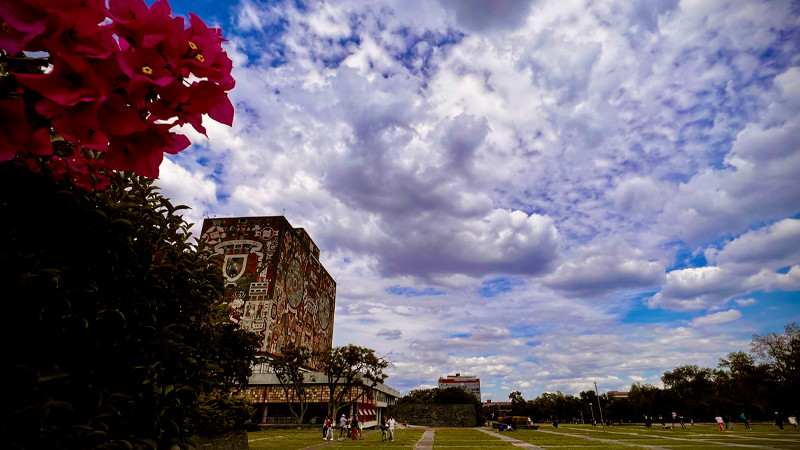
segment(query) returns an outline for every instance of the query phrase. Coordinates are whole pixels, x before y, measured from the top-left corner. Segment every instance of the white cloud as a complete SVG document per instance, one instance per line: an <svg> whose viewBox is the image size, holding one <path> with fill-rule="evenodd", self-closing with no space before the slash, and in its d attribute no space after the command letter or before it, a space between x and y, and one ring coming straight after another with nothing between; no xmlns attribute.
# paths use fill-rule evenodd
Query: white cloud
<svg viewBox="0 0 800 450"><path fill-rule="evenodd" d="M757 304L758 302L756 299L752 298L747 298L745 299L737 299L736 298L735 303L741 307L750 306Z"/></svg>
<svg viewBox="0 0 800 450"><path fill-rule="evenodd" d="M161 167L166 196L194 207L190 217L285 214L293 225L305 227L322 250L322 262L337 281L335 343L373 346L396 361L389 382L402 390L435 384L436 378L460 367L481 376L488 397L506 398L503 386L523 388L528 399L547 389L576 393L594 378L606 389L621 389L635 381L657 382L661 372L686 363L713 366L724 352L745 349L751 334L788 316L785 304L770 300L769 292L795 292L800 281L796 236L800 171L800 47L790 36L798 27L787 2L724 1L588 2L577 0L538 0L534 2L430 2L421 0L364 2L268 3L245 0L231 10L236 27L225 35L234 61L236 119L232 129L209 123L209 141L192 133L193 147ZM759 314L701 327L737 314L726 305L749 306L758 292ZM644 313L647 325L635 325Z"/></svg>
<svg viewBox="0 0 800 450"><path fill-rule="evenodd" d="M726 311L717 312L693 319L691 325L696 327L699 326L703 326L714 325L733 321L742 317L742 314L739 310L731 309Z"/></svg>
<svg viewBox="0 0 800 450"><path fill-rule="evenodd" d="M542 283L552 288L583 296L601 296L608 292L621 289L643 288L657 286L664 278L664 267L661 262L649 260L644 253L619 240L613 240L603 245L594 245L576 250L569 260L561 265L552 273L543 278Z"/></svg>
<svg viewBox="0 0 800 450"><path fill-rule="evenodd" d="M800 219L785 219L770 226L748 232L728 243L720 250L710 249L705 252L706 259L711 263L728 266L735 266L743 270L753 267L764 267L776 269L800 262Z"/></svg>

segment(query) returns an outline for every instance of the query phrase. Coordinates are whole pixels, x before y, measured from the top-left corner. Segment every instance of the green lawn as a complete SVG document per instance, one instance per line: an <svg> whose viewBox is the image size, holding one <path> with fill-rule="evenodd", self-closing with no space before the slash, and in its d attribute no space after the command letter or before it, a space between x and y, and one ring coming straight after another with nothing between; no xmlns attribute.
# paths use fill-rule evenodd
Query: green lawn
<svg viewBox="0 0 800 450"><path fill-rule="evenodd" d="M281 429L253 432L248 433L249 444L251 450L264 450L268 449L283 450L294 450L325 443L322 439L321 429ZM409 429L401 428L395 431L395 440L391 442L381 442L381 431L369 430L364 430L363 437L355 441L348 439L338 441L334 448L375 448L380 445L388 448L407 449L413 449L414 445L419 441L425 430L414 428ZM339 435L338 428L333 435L336 440Z"/></svg>
<svg viewBox="0 0 800 450"><path fill-rule="evenodd" d="M483 448L504 448L513 447L512 444L501 440L495 437L474 429L440 429L435 432L433 448L437 449L444 448L464 447Z"/></svg>
<svg viewBox="0 0 800 450"><path fill-rule="evenodd" d="M630 425L609 427L605 430L587 425L561 425L557 430L546 424L539 430L522 430L500 434L507 437L530 443L544 449L565 450L587 448L594 450L629 450L637 447L626 446L621 443L643 446L654 446L674 450L733 449L728 444L738 444L756 447L760 446L787 450L800 448L800 433L793 428L787 428L782 432L775 427L767 424L756 426L751 432L740 426L733 430L717 431L715 424L698 424L687 429L663 430L659 427L648 429L642 426ZM253 432L249 433L250 446L252 450L276 449L287 450L296 450L323 443L320 429L305 429L299 430L290 428ZM434 449L456 448L510 448L512 444L476 429L437 429L434 436ZM362 438L355 441L349 439L336 442L331 449L350 448L381 448L412 449L421 438L425 430L421 428L400 428L395 431L395 442L381 442L381 432L374 430L365 430ZM338 429L333 436L338 437Z"/></svg>
<svg viewBox="0 0 800 450"><path fill-rule="evenodd" d="M251 450L272 449L278 449L295 450L322 443L321 429L275 429L248 433L249 444Z"/></svg>
<svg viewBox="0 0 800 450"><path fill-rule="evenodd" d="M715 424L697 424L693 427L670 429L652 428L648 429L642 426L629 425L608 427L604 430L600 427L594 427L587 425L562 425L557 429L547 425L541 425L541 431L531 430L521 430L507 435L543 448L554 448L563 449L567 446L588 447L595 449L606 449L615 448L621 444L608 441L620 441L630 444L646 446L655 446L678 450L713 449L731 449L727 444L738 444L752 446L763 446L781 449L793 449L800 448L800 433L791 427L782 432L776 427L767 424L755 426L753 430L747 430L740 426L733 430L718 431ZM602 441L585 439L584 436L604 440Z"/></svg>

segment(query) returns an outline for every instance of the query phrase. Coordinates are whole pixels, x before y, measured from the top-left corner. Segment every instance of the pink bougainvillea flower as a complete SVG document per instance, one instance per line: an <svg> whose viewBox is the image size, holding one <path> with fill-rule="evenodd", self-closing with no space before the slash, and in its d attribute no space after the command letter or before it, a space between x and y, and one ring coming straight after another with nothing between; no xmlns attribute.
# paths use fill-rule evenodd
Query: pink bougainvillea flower
<svg viewBox="0 0 800 450"><path fill-rule="evenodd" d="M171 8L166 0L158 0L149 9L143 0L109 0L109 15L115 20L110 26L117 34L121 40L136 48L156 48L163 53L168 61L179 57L186 40L186 35L183 18L177 17L171 17Z"/></svg>
<svg viewBox="0 0 800 450"><path fill-rule="evenodd" d="M97 114L100 104L96 102L80 102L70 106L63 106L46 99L41 99L36 105L36 111L42 116L50 120L53 128L58 134L68 141L84 147L96 150L105 151L108 145L108 139L100 130Z"/></svg>
<svg viewBox="0 0 800 450"><path fill-rule="evenodd" d="M160 120L167 121L177 117L177 125L182 125L189 122L198 132L205 135L206 131L202 124L202 114L208 111L209 106L204 107L201 105L191 102L192 94L189 86L179 82L176 82L164 87L157 87L153 89L157 95L157 99L148 105L148 110L156 120Z"/></svg>
<svg viewBox="0 0 800 450"><path fill-rule="evenodd" d="M128 92L135 92L143 89L148 89L150 85L165 86L176 81L176 76L168 68L165 60L163 56L158 50L151 48L133 48L123 41L121 44L121 51L118 56L121 70L130 78L130 84L127 88Z"/></svg>
<svg viewBox="0 0 800 450"><path fill-rule="evenodd" d="M50 21L57 24L57 28L47 37L42 40L44 46L51 55L55 55L68 61L70 65L79 71L85 70L86 64L86 59L103 59L109 57L118 47L111 30L97 25L105 18L104 8L97 10L87 7L77 7L65 10L58 9L50 11Z"/></svg>
<svg viewBox="0 0 800 450"><path fill-rule="evenodd" d="M0 162L13 159L17 153L44 155L52 154L53 150L48 129L44 128L32 129L26 117L24 100L0 100Z"/></svg>
<svg viewBox="0 0 800 450"><path fill-rule="evenodd" d="M189 48L186 55L187 60L182 63L199 77L205 77L207 71L212 70L212 65L216 58L217 54L222 51L221 44L224 40L221 35L221 31L217 28L209 28L199 17L190 12L190 27L187 34Z"/></svg>
<svg viewBox="0 0 800 450"><path fill-rule="evenodd" d="M111 137L109 148L105 155L105 162L107 167L115 170L130 171L151 178L157 178L164 153L176 154L191 144L187 137L183 135L169 132L170 124L150 124L145 131L138 132L122 137Z"/></svg>
<svg viewBox="0 0 800 450"><path fill-rule="evenodd" d="M80 151L76 151L73 155L64 158L56 156L49 159L46 166L54 179L61 179L69 182L79 188L88 192L104 190L109 186L114 175L106 170L102 162L87 156Z"/></svg>
<svg viewBox="0 0 800 450"><path fill-rule="evenodd" d="M220 44L225 41L219 28L210 28L198 17L190 12L189 44L190 50L181 62L181 73L185 78L190 72L199 78L203 78L218 83L225 91L234 88L234 82L231 76L232 62Z"/></svg>
<svg viewBox="0 0 800 450"><path fill-rule="evenodd" d="M234 111L226 93L215 83L203 80L199 82L193 82L190 87L178 82L165 87L153 89L160 97L149 106L149 110L157 119L168 120L177 117L177 125L189 123L199 132L205 135L207 130L202 126L202 116L208 114L212 119L227 125L232 125Z"/></svg>
<svg viewBox="0 0 800 450"><path fill-rule="evenodd" d="M124 96L119 94L110 94L100 107L98 114L98 118L101 130L108 136L123 136L146 130L148 126L136 106L128 103L128 99Z"/></svg>
<svg viewBox="0 0 800 450"><path fill-rule="evenodd" d="M15 56L24 49L39 50L39 45L34 41L46 31L46 12L27 1L13 0L2 0L0 4L0 46L8 55Z"/></svg>
<svg viewBox="0 0 800 450"><path fill-rule="evenodd" d="M56 58L52 61L53 69L47 74L29 74L15 73L14 75L21 85L60 105L68 106L87 101L98 101L104 98L103 88L106 86L93 70L76 71L65 59Z"/></svg>

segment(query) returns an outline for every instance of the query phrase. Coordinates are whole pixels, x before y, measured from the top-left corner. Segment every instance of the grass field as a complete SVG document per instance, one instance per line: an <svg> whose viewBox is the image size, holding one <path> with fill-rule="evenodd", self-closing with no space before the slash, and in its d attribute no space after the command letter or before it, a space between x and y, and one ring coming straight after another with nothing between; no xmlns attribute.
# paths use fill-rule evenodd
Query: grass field
<svg viewBox="0 0 800 450"><path fill-rule="evenodd" d="M269 449L284 450L296 450L330 441L323 441L321 435L321 429L305 429L301 430L289 429L278 429L249 433L250 450L265 450ZM406 428L396 429L394 442L381 442L381 431L369 430L364 430L363 436L356 441L348 439L336 441L335 448L376 448L380 446L399 449L413 449L414 445L418 442L424 433L424 429L416 428L404 429ZM338 428L334 434L334 439L338 438L339 434Z"/></svg>
<svg viewBox="0 0 800 450"><path fill-rule="evenodd" d="M755 425L751 431L738 426L733 430L718 431L716 424L697 424L686 429L677 429L646 428L642 426L619 426L607 427L605 431L600 427L594 427L587 425L562 425L557 429L543 425L540 431L532 430L522 430L506 434L508 436L547 449L564 449L589 447L593 449L601 449L632 448L621 443L643 446L656 446L662 448L679 450L720 449L755 447L779 449L800 449L800 433L793 428L788 428L782 432L775 426L765 424Z"/></svg>
<svg viewBox="0 0 800 450"><path fill-rule="evenodd" d="M777 427L767 424L756 424L751 431L738 426L734 430L718 431L716 424L697 424L693 427L662 430L660 426L648 429L642 426L631 425L607 427L605 431L600 427L592 427L588 425L561 425L557 430L545 424L538 430L523 430L488 434L477 429L436 429L434 437L434 449L461 448L489 449L515 447L512 443L502 440L499 436L516 439L545 449L564 450L587 448L594 450L617 450L637 448L658 448L674 450L729 449L742 448L800 449L800 432L791 427L782 432ZM285 450L294 450L322 444L321 429L277 429L249 433L250 446L252 450L278 449ZM396 429L394 442L381 442L381 432L372 430L365 430L363 438L355 441L349 439L336 442L332 448L383 448L412 449L421 438L425 430L421 428ZM338 430L333 436L338 437Z"/></svg>

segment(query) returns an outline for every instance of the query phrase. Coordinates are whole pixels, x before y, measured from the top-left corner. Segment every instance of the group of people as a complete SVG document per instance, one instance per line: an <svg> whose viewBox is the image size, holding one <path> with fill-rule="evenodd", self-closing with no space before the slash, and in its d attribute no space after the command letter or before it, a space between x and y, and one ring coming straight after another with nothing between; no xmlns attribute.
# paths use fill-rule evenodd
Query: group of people
<svg viewBox="0 0 800 450"><path fill-rule="evenodd" d="M363 423L359 421L358 416L354 416L352 420L348 419L344 413L339 420L339 427L340 431L339 435L339 439L348 438L355 440L359 438L363 431ZM332 418L326 415L322 429L323 440L333 440L333 429L335 428L335 424Z"/></svg>
<svg viewBox="0 0 800 450"><path fill-rule="evenodd" d="M382 434L382 441L385 442L394 441L394 433L396 424L396 420L391 415L387 421L386 416L381 416L381 422L380 427Z"/></svg>
<svg viewBox="0 0 800 450"><path fill-rule="evenodd" d="M359 420L358 416L353 416L352 420L347 418L343 413L339 420L339 439L345 439L349 438L353 440L359 439L363 433L363 422ZM397 421L391 416L388 418L382 417L380 426L382 433L382 441L394 441L394 433ZM327 416L324 421L322 432L323 440L333 440L333 430L336 425L331 417Z"/></svg>

